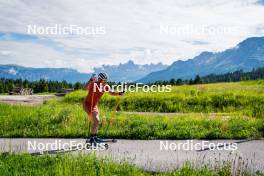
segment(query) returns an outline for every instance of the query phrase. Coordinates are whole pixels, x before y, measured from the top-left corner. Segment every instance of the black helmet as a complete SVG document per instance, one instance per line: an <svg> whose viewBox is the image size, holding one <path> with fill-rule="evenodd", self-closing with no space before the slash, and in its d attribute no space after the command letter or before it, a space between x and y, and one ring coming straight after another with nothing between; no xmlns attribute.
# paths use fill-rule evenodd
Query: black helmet
<svg viewBox="0 0 264 176"><path fill-rule="evenodd" d="M108 75L105 73L99 73L98 76L99 79L107 81L108 79Z"/></svg>

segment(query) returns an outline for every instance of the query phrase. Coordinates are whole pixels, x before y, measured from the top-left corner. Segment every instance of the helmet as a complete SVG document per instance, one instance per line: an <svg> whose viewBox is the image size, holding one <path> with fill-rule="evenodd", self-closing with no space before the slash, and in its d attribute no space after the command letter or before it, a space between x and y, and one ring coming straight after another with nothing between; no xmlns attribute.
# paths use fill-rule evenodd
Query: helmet
<svg viewBox="0 0 264 176"><path fill-rule="evenodd" d="M108 75L105 73L99 73L98 76L99 79L107 81L105 80L108 80Z"/></svg>

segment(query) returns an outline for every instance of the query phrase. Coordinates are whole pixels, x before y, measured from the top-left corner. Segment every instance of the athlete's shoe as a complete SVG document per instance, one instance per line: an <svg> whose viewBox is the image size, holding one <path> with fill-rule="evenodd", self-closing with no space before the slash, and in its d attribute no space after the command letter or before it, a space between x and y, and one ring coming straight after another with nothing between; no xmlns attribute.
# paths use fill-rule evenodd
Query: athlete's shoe
<svg viewBox="0 0 264 176"><path fill-rule="evenodd" d="M99 138L96 136L95 135L94 139L96 143L103 143L105 141L103 139Z"/></svg>
<svg viewBox="0 0 264 176"><path fill-rule="evenodd" d="M87 144L96 145L95 137L89 137L91 138L87 138L85 142Z"/></svg>

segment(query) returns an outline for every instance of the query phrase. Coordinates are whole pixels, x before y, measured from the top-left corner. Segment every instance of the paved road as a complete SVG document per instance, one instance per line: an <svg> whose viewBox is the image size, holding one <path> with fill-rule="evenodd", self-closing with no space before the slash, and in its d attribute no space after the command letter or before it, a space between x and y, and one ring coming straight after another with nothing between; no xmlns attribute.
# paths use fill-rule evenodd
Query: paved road
<svg viewBox="0 0 264 176"><path fill-rule="evenodd" d="M264 140L257 140L241 143L236 145L227 145L225 149L235 149L237 146L237 150L209 150L200 152L193 150L191 152L191 146L195 147L195 144L200 144L205 143L206 146L210 143L218 144L223 143L231 143L236 141L234 140L214 140L207 142L199 140L188 141L186 140L118 140L118 142L111 144L109 150L96 151L96 154L100 157L112 157L115 161L125 160L138 166L150 171L159 171L170 170L181 166L184 162L189 161L196 166L200 166L206 164L213 166L227 160L232 161L233 167L242 166L242 161L244 161L252 171L260 170L264 172ZM0 140L0 151L5 152L10 151L22 153L25 152L30 153L38 151L31 148L35 144L39 147L49 144L48 148L50 149L51 145L60 144L70 144L70 140L74 144L83 143L85 139L56 139L52 138L48 139L30 138L31 139L23 138L16 139L2 138ZM31 143L32 145L30 150L27 145ZM73 154L81 153L79 151L74 151ZM188 151L186 147L189 144L189 149ZM198 145L196 149L201 149ZM80 151L86 153L90 151ZM178 150L175 146L179 146ZM159 148L162 147L162 150Z"/></svg>

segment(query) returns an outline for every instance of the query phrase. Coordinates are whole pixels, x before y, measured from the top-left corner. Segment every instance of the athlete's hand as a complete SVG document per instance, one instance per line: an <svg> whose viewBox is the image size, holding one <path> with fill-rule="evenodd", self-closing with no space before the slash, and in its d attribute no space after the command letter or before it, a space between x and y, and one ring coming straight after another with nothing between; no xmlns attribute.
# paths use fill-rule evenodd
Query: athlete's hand
<svg viewBox="0 0 264 176"><path fill-rule="evenodd" d="M96 79L95 75L97 74L92 74L92 75L89 81L95 81Z"/></svg>
<svg viewBox="0 0 264 176"><path fill-rule="evenodd" d="M119 92L120 97L121 96L124 95L125 91L121 91L123 92Z"/></svg>

